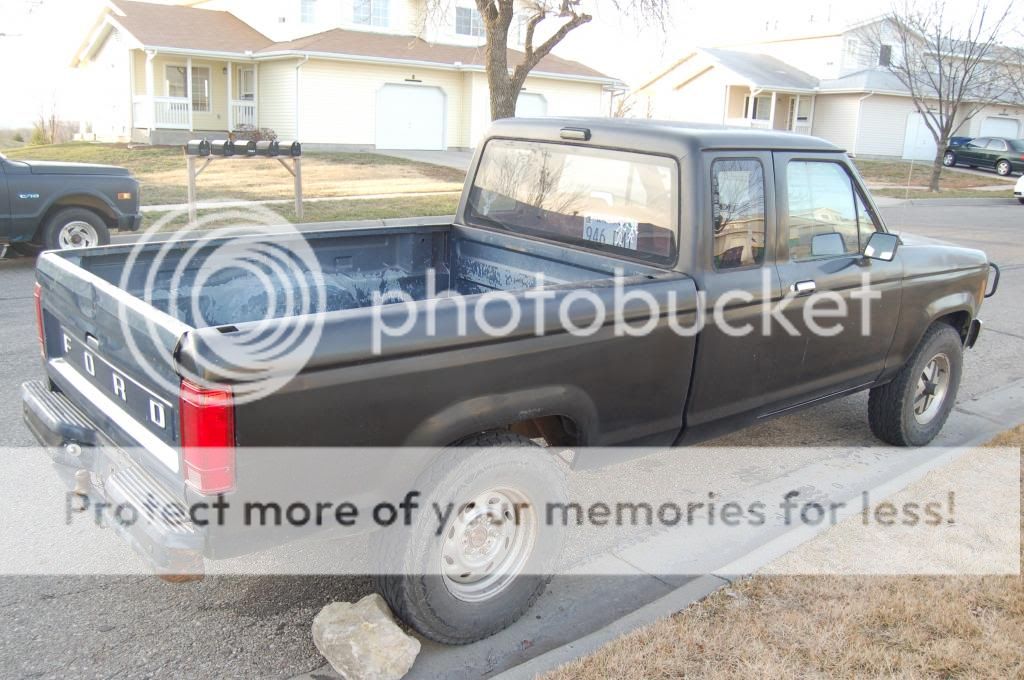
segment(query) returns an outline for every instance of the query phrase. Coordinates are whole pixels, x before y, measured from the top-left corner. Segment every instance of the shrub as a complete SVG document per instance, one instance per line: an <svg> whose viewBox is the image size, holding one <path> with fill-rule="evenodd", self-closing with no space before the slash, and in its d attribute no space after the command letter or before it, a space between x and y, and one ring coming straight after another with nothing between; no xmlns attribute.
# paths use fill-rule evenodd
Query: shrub
<svg viewBox="0 0 1024 680"><path fill-rule="evenodd" d="M274 130L269 128L256 128L252 126L239 126L231 135L231 139L255 141L270 141L277 140L278 136Z"/></svg>

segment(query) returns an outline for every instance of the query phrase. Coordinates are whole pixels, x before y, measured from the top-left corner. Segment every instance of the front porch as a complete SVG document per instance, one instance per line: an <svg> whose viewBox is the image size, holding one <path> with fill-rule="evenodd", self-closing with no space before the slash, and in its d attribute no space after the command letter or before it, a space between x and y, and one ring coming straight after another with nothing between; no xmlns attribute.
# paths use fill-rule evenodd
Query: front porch
<svg viewBox="0 0 1024 680"><path fill-rule="evenodd" d="M205 59L139 50L133 50L130 62L132 69L132 130L141 132L151 141L162 131L203 131L225 134L259 128L258 105L258 63Z"/></svg>
<svg viewBox="0 0 1024 680"><path fill-rule="evenodd" d="M754 88L743 85L734 85L726 88L725 118L724 123L731 126L786 131L808 135L812 133L815 95L811 94Z"/></svg>

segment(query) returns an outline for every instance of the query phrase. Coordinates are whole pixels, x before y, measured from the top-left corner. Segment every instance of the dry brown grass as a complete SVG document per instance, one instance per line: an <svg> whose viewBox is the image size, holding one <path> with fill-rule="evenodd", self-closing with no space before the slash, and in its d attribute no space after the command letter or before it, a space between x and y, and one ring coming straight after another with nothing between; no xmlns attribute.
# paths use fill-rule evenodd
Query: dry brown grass
<svg viewBox="0 0 1024 680"><path fill-rule="evenodd" d="M590 656L570 663L544 676L545 680L673 678L893 677L910 678L1024 678L1024 576L949 577L910 577L758 576L719 591L674 616L616 640ZM994 439L989 446L1020 446L1024 439L1023 425Z"/></svg>
<svg viewBox="0 0 1024 680"><path fill-rule="evenodd" d="M931 164L927 162L887 161L858 159L855 163L864 180L871 185L893 185L897 187L911 186L927 188L931 171ZM1004 178L993 173L977 174L944 168L940 178L940 188L944 191L1013 183L1014 178Z"/></svg>

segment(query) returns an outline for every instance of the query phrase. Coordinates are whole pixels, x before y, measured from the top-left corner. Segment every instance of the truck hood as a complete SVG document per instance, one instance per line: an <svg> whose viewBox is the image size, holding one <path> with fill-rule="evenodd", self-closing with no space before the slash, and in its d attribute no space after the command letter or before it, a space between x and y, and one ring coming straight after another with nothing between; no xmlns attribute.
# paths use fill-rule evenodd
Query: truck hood
<svg viewBox="0 0 1024 680"><path fill-rule="evenodd" d="M40 161L19 161L27 166L32 174L86 175L130 176L129 170L116 166L95 164Z"/></svg>

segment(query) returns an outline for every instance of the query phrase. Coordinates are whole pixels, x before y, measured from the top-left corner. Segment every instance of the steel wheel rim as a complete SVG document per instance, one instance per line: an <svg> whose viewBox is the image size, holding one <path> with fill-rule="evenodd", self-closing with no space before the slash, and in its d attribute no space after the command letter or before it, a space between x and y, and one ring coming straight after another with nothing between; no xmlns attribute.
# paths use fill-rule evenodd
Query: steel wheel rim
<svg viewBox="0 0 1024 680"><path fill-rule="evenodd" d="M89 247L99 244L99 236L95 227L87 222L79 220L74 220L64 225L61 229L58 236L58 242L61 249Z"/></svg>
<svg viewBox="0 0 1024 680"><path fill-rule="evenodd" d="M952 166L954 161L954 157L952 153L947 153L944 157L944 162L946 166Z"/></svg>
<svg viewBox="0 0 1024 680"><path fill-rule="evenodd" d="M943 406L950 384L950 361L946 354L941 353L934 356L925 366L918 377L913 403L915 419L921 424L927 424L934 419Z"/></svg>
<svg viewBox="0 0 1024 680"><path fill-rule="evenodd" d="M1010 166L1005 160L997 164L997 173L1004 176L1008 175L1010 172Z"/></svg>
<svg viewBox="0 0 1024 680"><path fill-rule="evenodd" d="M493 598L509 586L522 571L532 553L537 533L537 518L532 505L524 494L512 488L496 488L480 493L460 508L458 514L451 519L444 533L440 559L441 575L447 589L455 598L468 602L480 602Z"/></svg>

